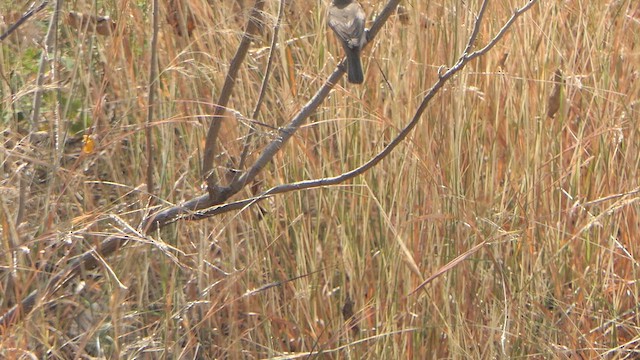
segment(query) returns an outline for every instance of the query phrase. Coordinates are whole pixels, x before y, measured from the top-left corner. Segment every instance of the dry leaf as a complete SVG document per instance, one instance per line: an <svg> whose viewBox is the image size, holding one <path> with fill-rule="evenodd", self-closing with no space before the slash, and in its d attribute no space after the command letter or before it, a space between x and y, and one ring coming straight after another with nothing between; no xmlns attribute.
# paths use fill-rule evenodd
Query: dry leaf
<svg viewBox="0 0 640 360"><path fill-rule="evenodd" d="M554 118L560 107L561 97L561 92L562 84L564 81L561 69L557 69L554 75L554 86L552 92L549 97L547 103L547 114L549 118Z"/></svg>
<svg viewBox="0 0 640 360"><path fill-rule="evenodd" d="M66 23L73 28L82 31L92 32L95 28L96 33L104 36L108 36L112 35L116 28L116 23L108 17L97 17L87 14L82 14L75 12L69 12L69 13L66 19Z"/></svg>
<svg viewBox="0 0 640 360"><path fill-rule="evenodd" d="M83 141L82 152L86 154L90 154L94 152L95 150L95 141L91 135L84 135L83 137Z"/></svg>
<svg viewBox="0 0 640 360"><path fill-rule="evenodd" d="M509 54L508 52L504 52L499 61L498 60L498 64L499 68L504 68L505 65Z"/></svg>
<svg viewBox="0 0 640 360"><path fill-rule="evenodd" d="M343 304L342 311L343 319L348 322L348 327L353 331L354 335L358 333L360 329L359 328L356 318L354 317L354 313L353 308L355 304L353 300L351 299L349 294L347 294L344 305Z"/></svg>

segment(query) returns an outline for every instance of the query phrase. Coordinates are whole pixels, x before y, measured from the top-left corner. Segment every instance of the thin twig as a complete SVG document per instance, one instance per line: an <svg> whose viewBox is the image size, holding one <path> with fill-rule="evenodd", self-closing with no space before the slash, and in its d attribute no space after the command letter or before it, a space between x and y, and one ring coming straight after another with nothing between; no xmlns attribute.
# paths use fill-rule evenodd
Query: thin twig
<svg viewBox="0 0 640 360"><path fill-rule="evenodd" d="M230 64L220 96L216 104L206 139L203 157L202 172L207 184L207 189L212 201L220 197L224 196L217 182L217 178L213 168L217 141L223 115L232 93L238 73L249 49L252 39L257 33L265 0L256 0L250 14L247 26L235 55Z"/></svg>
<svg viewBox="0 0 640 360"><path fill-rule="evenodd" d="M408 136L418 123L431 100L451 77L460 71L472 60L490 50L504 35L516 19L534 5L538 0L531 0L520 9L516 9L514 13L491 41L483 48L470 54L463 53L454 66L440 76L438 80L428 91L411 120L389 144L371 159L359 167L337 176L303 181L275 186L256 197L241 200L226 204L214 206L198 211L199 207L208 202L206 195L187 202L181 206L163 211L153 218L153 229L168 222L172 222L184 217L193 220L197 220L244 208L277 194L340 184L361 175L373 167L388 155ZM238 182L231 185L242 185L251 180L278 151L306 118L302 116L312 109L316 109L318 101L322 101L332 85L345 72L338 67L324 85L293 119L286 127L280 130L280 136L267 146L262 155L251 169L240 178ZM231 192L237 190L232 187Z"/></svg>
<svg viewBox="0 0 640 360"><path fill-rule="evenodd" d="M218 187L214 197L209 193L190 200L180 205L167 209L162 210L146 219L141 227L148 233L152 232L179 219L194 216L200 217L195 212L204 209L227 209L227 211L236 210L263 198L279 192L280 186L263 193L261 197L244 200L231 207L224 205L212 208L217 205L221 204L233 195L239 192L246 184L251 182L273 158L311 114L313 114L345 72L342 62L329 76L325 83L291 120L288 124L279 129L279 136L266 146L259 158L243 175L237 178L227 187ZM371 29L368 33L368 41L371 41L394 12L400 0L390 0L385 6L383 10L374 22Z"/></svg>
<svg viewBox="0 0 640 360"><path fill-rule="evenodd" d="M268 82L270 78L275 51L277 44L281 22L284 14L285 0L280 0L277 19L273 29L272 40L270 48L264 77L262 82L260 92L251 119L257 119L262 104L265 96ZM249 150L251 139L255 133L255 129L252 125L244 141L243 148L240 158L238 169L243 169Z"/></svg>
<svg viewBox="0 0 640 360"><path fill-rule="evenodd" d="M4 32L0 37L0 41L2 41L10 35L20 27L27 20L41 10L48 4L48 0L44 0L34 9L32 4L31 8L21 16L21 18Z"/></svg>
<svg viewBox="0 0 640 360"><path fill-rule="evenodd" d="M57 82L57 65L51 60L55 60L57 56L57 40L58 24L62 6L63 0L56 0L53 13L51 15L50 21L43 45L44 47L41 55L34 93L34 96L30 121L30 142L35 141L34 137L38 129L40 121L40 113L44 91L45 75L49 70L51 83ZM64 124L61 119L61 114L59 101L60 97L55 95L54 100L54 117L50 129L52 129L53 146L52 157L49 161L51 164L52 174L56 174L60 166L60 160L64 150L61 138ZM50 216L50 211L55 211L51 206L45 205L42 217L44 220ZM47 200L54 189L53 182L49 182ZM58 95L61 91L56 86ZM36 176L34 172L31 176Z"/></svg>
<svg viewBox="0 0 640 360"><path fill-rule="evenodd" d="M484 55L486 53L492 48L503 38L507 31L517 19L519 17L524 13L530 9L534 4L538 2L537 0L530 0L527 4L520 8L515 10L512 16L507 21L500 30L494 38L486 45L482 48L472 53L467 56L468 59L473 59L480 56Z"/></svg>
<svg viewBox="0 0 640 360"><path fill-rule="evenodd" d="M44 48L41 55L38 73L36 80L36 87L34 93L34 99L32 107L32 115L30 119L31 132L32 134L37 131L40 115L40 111L42 100L43 88L45 77L46 68L50 61L49 56L52 50L57 30L57 25L62 2L62 0L57 0L55 4L55 8L51 16L50 22L44 43Z"/></svg>
<svg viewBox="0 0 640 360"><path fill-rule="evenodd" d="M257 197L209 208L203 211L193 212L205 204L221 200L214 198L209 194L193 199L184 204L164 211L144 221L146 234L180 218L187 217L194 219L204 218L245 207L279 193L333 185L344 182L363 173L378 163L396 147L415 127L430 101L451 77L462 69L473 59L487 52L501 39L516 19L530 8L538 0L530 0L524 7L517 9L500 31L485 47L471 54L463 54L456 64L442 75L427 93L411 120L392 141L378 154L361 166L348 172L335 177L304 181L273 187ZM46 301L56 290L76 277L82 269L93 269L100 264L100 258L109 256L130 239L132 235L112 236L104 240L98 248L87 252L71 262L70 266L53 277L46 288L33 292L18 304L0 317L0 335L23 317L34 309L38 301ZM338 66L318 92L292 120L289 124L280 130L280 136L269 145L258 162L241 179L251 179L265 166L260 160L270 160L299 127L306 118L309 112L317 107L327 95L329 91L344 73L343 67ZM383 11L372 28L369 39L372 39L382 26L378 21L386 20L391 12L383 19ZM485 243L480 243L468 252L476 251ZM400 0L392 0L387 5L393 4L393 10ZM230 196L231 192L223 194Z"/></svg>
<svg viewBox="0 0 640 360"><path fill-rule="evenodd" d="M472 49L475 44L477 37L479 33L481 24L481 20L484 16L484 14L488 5L489 0L484 0L475 21L473 30L470 36L466 47L463 53L468 54Z"/></svg>

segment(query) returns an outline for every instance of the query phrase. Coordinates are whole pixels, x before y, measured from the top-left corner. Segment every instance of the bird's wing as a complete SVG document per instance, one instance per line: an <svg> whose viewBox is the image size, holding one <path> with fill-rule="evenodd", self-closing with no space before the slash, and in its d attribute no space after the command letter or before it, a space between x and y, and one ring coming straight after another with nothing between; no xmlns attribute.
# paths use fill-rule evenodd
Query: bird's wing
<svg viewBox="0 0 640 360"><path fill-rule="evenodd" d="M354 7L354 9L345 9L341 11L336 11L337 9L330 10L331 14L330 13L328 24L342 41L348 44L352 48L358 48L362 46L362 42L365 24L364 19L364 14L356 3L353 3L347 7ZM345 15L345 13L357 14L357 16L350 17ZM350 11L344 11L346 10L352 10Z"/></svg>

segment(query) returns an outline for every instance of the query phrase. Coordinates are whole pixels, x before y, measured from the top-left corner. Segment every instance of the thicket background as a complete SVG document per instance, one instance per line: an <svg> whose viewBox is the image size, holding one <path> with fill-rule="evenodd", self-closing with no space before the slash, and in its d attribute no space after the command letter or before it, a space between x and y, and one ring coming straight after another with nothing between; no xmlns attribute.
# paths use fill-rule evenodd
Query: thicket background
<svg viewBox="0 0 640 360"><path fill-rule="evenodd" d="M150 236L135 238L102 264L59 290L1 337L0 355L9 358L257 358L292 357L396 359L405 358L553 358L636 357L638 345L638 264L639 136L640 4L636 1L575 0L558 2L542 1L520 18L497 47L456 76L436 97L410 138L373 170L344 185L278 195L253 207L201 221L180 221ZM201 158L208 119L245 25L252 1L161 0L158 51L158 92L153 129L156 186L151 197L144 184L147 163L144 132L148 102L151 31L151 2L103 0L64 2L52 65L46 69L42 113L35 128L30 124L38 65L53 8L51 4L0 44L0 112L3 126L1 159L2 247L0 254L0 299L3 313L31 291L46 287L50 275L106 237L137 226L146 214L202 194ZM479 6L478 1L408 1L364 52L365 85L353 86L342 79L329 98L242 196L250 196L278 184L336 175L359 165L377 153L405 125L443 65L452 65L464 48ZM311 96L342 57L342 50L325 24L326 1L288 1L273 70L261 115L250 120L265 69L278 2L267 1L263 27L242 68L223 126L216 169L223 180L232 174L249 127L255 127L250 162ZM523 0L491 2L480 32L479 45L489 41ZM484 241L485 245L413 295L409 293L450 261ZM30 6L29 2L0 4L4 30ZM559 108L553 119L546 115L556 70L563 71ZM82 16L111 16L106 34L82 26ZM383 1L362 1L370 20L383 7ZM176 26L176 13L189 20L187 27Z"/></svg>

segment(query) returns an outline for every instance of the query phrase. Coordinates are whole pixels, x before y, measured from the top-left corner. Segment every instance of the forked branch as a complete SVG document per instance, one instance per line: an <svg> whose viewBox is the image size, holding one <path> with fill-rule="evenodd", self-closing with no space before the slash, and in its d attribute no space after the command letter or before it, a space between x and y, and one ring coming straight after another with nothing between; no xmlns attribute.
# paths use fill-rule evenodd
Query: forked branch
<svg viewBox="0 0 640 360"><path fill-rule="evenodd" d="M227 187L217 187L214 196L209 193L190 200L178 206L163 210L153 215L147 219L142 227L148 233L176 220L183 218L190 218L197 219L202 217L195 212L202 209L209 208L221 204L238 192L247 184L254 180L255 178L282 148L295 133L324 101L328 94L345 72L343 64L334 69L334 71L323 85L316 93L291 120L288 124L280 128L278 136L266 146L256 161L243 175L238 177ZM374 22L368 35L368 42L374 38L391 15L395 12L400 0L390 0Z"/></svg>
<svg viewBox="0 0 640 360"><path fill-rule="evenodd" d="M362 174L377 164L400 144L416 126L429 103L449 79L464 68L470 61L486 53L500 41L518 17L531 8L538 0L530 0L522 8L517 9L497 34L482 49L469 53L473 47L482 16L478 16L466 50L452 67L442 74L436 82L429 90L416 110L413 117L394 139L380 152L362 165L348 172L336 176L275 186L256 197L212 207L202 210L204 205L220 204L234 194L255 177L300 127L306 119L324 100L330 91L344 73L344 67L338 66L314 96L287 125L280 129L278 137L268 145L254 165L242 176L237 179L227 188L222 189L215 185L217 190L189 201L184 204L165 210L143 222L143 228L146 234L181 218L200 219L243 208L276 194L300 190L340 184ZM109 256L128 241L129 235L107 237L96 249L92 249L70 263L65 270L53 276L46 288L35 291L0 318L0 333L4 332L24 316L32 311L39 301L47 301L60 286L77 276L81 270L90 270L100 265L102 258ZM373 25L367 39L372 40L380 30L383 24L397 7L399 0L390 0ZM230 69L216 112L220 116L232 89L235 78ZM209 137L216 141L220 123L214 119L207 141L208 158L212 162L204 164L210 171L213 158L213 147L209 147ZM131 236L136 236L135 231L129 230ZM265 1L256 0L256 6ZM218 122L218 131L214 128ZM240 65L232 63L232 67Z"/></svg>
<svg viewBox="0 0 640 360"><path fill-rule="evenodd" d="M337 176L303 181L275 186L256 197L216 206L189 214L189 219L201 219L244 208L274 195L289 192L340 184L361 175L376 165L387 156L408 136L418 123L429 103L450 78L463 69L469 62L478 57L485 54L499 42L519 16L526 12L538 1L531 0L526 4L515 11L496 35L481 49L471 53L464 52L453 66L441 75L436 83L430 88L415 112L412 118L392 141L381 151L361 166ZM466 50L471 50L480 25L482 21L483 10L476 19L475 25ZM282 130L287 135L295 131L297 124L293 122ZM332 77L342 75L337 69L327 82L332 82ZM244 174L250 179L254 178L251 173ZM267 148L264 154L269 154L271 149ZM489 0L485 0L482 6L483 9ZM315 96L319 96L322 90ZM276 144L281 147L282 143Z"/></svg>
<svg viewBox="0 0 640 360"><path fill-rule="evenodd" d="M254 36L257 34L259 27L265 2L264 0L256 0L250 14L248 23L240 44L231 62L218 100L215 105L214 112L210 126L207 134L204 151L202 169L207 185L208 194L211 201L215 201L222 196L224 196L218 184L213 165L216 151L216 145L221 124L221 119L228 104L230 98L241 66L249 49Z"/></svg>

